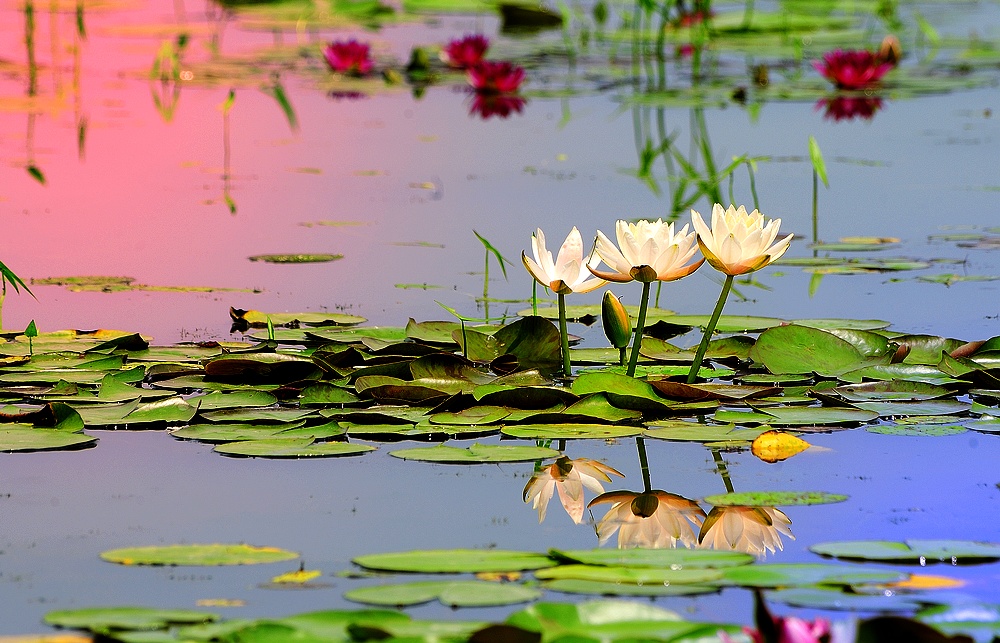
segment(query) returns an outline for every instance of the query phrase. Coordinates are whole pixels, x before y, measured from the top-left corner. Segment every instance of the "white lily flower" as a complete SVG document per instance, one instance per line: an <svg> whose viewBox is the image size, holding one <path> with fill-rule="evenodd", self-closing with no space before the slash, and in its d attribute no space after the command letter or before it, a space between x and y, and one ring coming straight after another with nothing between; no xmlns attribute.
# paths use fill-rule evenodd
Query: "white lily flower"
<svg viewBox="0 0 1000 643"><path fill-rule="evenodd" d="M689 275L700 267L704 259L688 264L697 251L696 234L688 231L688 224L675 234L673 222L668 224L659 219L654 222L643 220L632 223L622 220L616 222L617 247L603 232L598 231L595 249L596 254L611 268L611 272L590 269L600 279L622 283L634 280L646 283L654 281L673 281Z"/></svg>
<svg viewBox="0 0 1000 643"><path fill-rule="evenodd" d="M737 208L731 205L726 209L716 203L713 207L711 229L707 226L698 212L692 209L692 221L698 237L698 244L710 265L722 273L733 276L749 273L761 269L779 258L786 252L793 237L791 234L775 243L781 219L768 220L756 209L749 214L742 205Z"/></svg>
<svg viewBox="0 0 1000 643"><path fill-rule="evenodd" d="M539 228L532 237L532 248L534 259L522 252L522 260L526 268L536 281L558 294L587 293L606 284L604 280L593 277L588 269L588 263L596 266L599 262L599 257L592 257L588 262L584 262L582 237L578 229L574 226L560 248L554 262L551 251L547 250L543 231Z"/></svg>

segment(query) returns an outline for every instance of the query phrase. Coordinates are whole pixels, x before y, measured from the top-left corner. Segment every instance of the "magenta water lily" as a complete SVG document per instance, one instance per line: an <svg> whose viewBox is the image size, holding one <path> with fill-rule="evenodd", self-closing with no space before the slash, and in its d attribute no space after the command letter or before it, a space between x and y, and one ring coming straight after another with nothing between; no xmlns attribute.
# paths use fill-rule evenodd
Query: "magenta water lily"
<svg viewBox="0 0 1000 643"><path fill-rule="evenodd" d="M517 92L524 79L525 69L508 61L483 61L467 70L468 82L477 93L484 94L512 94Z"/></svg>
<svg viewBox="0 0 1000 643"><path fill-rule="evenodd" d="M824 55L823 60L813 62L813 67L838 88L846 90L860 90L867 89L877 86L885 74L893 68L894 64L882 58L876 53L865 50L842 50L838 49Z"/></svg>

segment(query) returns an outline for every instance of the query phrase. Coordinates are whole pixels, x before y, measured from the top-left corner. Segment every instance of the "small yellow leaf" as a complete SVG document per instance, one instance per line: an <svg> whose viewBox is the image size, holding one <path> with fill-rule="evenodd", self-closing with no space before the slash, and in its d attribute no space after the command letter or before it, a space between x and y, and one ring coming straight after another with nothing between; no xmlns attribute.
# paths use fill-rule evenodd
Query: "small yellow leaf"
<svg viewBox="0 0 1000 643"><path fill-rule="evenodd" d="M246 605L245 601L241 599L200 599L196 601L196 605L200 607L242 607Z"/></svg>
<svg viewBox="0 0 1000 643"><path fill-rule="evenodd" d="M899 243L902 241L898 238L892 237L877 237L855 236L845 237L840 239L840 243L858 244L877 245Z"/></svg>
<svg viewBox="0 0 1000 643"><path fill-rule="evenodd" d="M521 577L521 572L481 572L474 575L480 580L502 582L502 581L511 582L518 581Z"/></svg>
<svg viewBox="0 0 1000 643"><path fill-rule="evenodd" d="M957 579L942 576L914 574L908 579L889 584L885 587L898 589L917 590L946 589L961 587L965 585L964 581Z"/></svg>
<svg viewBox="0 0 1000 643"><path fill-rule="evenodd" d="M322 575L322 572L318 570L299 570L279 575L271 579L271 582L278 584L304 584Z"/></svg>
<svg viewBox="0 0 1000 643"><path fill-rule="evenodd" d="M752 442L751 449L752 454L765 462L774 463L787 459L809 448L811 445L807 442L790 434L779 431L772 430L761 434Z"/></svg>

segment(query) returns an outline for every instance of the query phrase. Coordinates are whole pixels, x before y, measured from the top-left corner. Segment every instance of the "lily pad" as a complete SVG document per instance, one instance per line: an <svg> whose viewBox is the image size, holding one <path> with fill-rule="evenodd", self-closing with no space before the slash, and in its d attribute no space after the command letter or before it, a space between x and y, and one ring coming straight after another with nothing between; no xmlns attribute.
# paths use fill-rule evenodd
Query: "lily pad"
<svg viewBox="0 0 1000 643"><path fill-rule="evenodd" d="M775 491L773 492L738 492L708 496L704 498L705 502L714 506L746 506L755 507L798 506L838 503L848 500L848 495L825 493L827 492L791 492Z"/></svg>
<svg viewBox="0 0 1000 643"><path fill-rule="evenodd" d="M676 584L703 584L715 581L722 577L722 573L718 570L706 567L682 569L638 567L585 565L579 564L570 564L537 571L535 577L542 580L568 579L638 585L650 584L664 586Z"/></svg>
<svg viewBox="0 0 1000 643"><path fill-rule="evenodd" d="M554 566L556 562L545 554L494 549L445 549L372 554L355 557L352 562L367 569L394 572L437 573L468 573L517 571L541 569Z"/></svg>
<svg viewBox="0 0 1000 643"><path fill-rule="evenodd" d="M699 549L654 549L638 548L621 550L605 549L581 550L551 550L550 555L558 559L589 565L602 565L622 567L645 567L669 569L687 569L720 568L750 564L755 560L753 556L742 552Z"/></svg>
<svg viewBox="0 0 1000 643"><path fill-rule="evenodd" d="M565 593L601 596L684 596L719 592L719 588L715 586L692 583L674 584L666 583L640 583L636 584L612 581L606 581L570 578L559 578L545 581L540 585L543 589Z"/></svg>
<svg viewBox="0 0 1000 643"><path fill-rule="evenodd" d="M96 444L98 439L81 433L62 431L55 429L39 428L23 425L0 425L0 452L22 452L82 448Z"/></svg>
<svg viewBox="0 0 1000 643"><path fill-rule="evenodd" d="M559 452L545 447L490 445L475 444L465 449L443 445L428 447L405 449L391 451L388 455L407 460L453 464L468 464L510 462L525 462L560 456Z"/></svg>
<svg viewBox="0 0 1000 643"><path fill-rule="evenodd" d="M819 584L848 586L859 583L888 583L906 579L907 573L878 568L855 565L840 565L805 563L759 563L753 565L724 569L721 584L763 588L776 587L805 587Z"/></svg>
<svg viewBox="0 0 1000 643"><path fill-rule="evenodd" d="M105 632L112 630L154 630L165 629L172 625L207 623L220 619L218 614L182 609L162 609L133 606L119 606L117 607L92 607L48 612L44 618L45 623L57 627Z"/></svg>
<svg viewBox="0 0 1000 643"><path fill-rule="evenodd" d="M866 423L879 417L878 412L844 407L768 407L754 412L749 412L722 410L716 412L712 417L718 422L730 422L738 424L765 424L783 426L799 426Z"/></svg>
<svg viewBox="0 0 1000 643"><path fill-rule="evenodd" d="M821 555L852 560L867 560L920 563L940 561L954 564L988 562L1000 559L1000 544L996 543L954 540L907 540L903 542L893 541L848 541L820 543L810 546L810 551Z"/></svg>
<svg viewBox="0 0 1000 643"><path fill-rule="evenodd" d="M522 425L507 425L501 430L502 434L523 439L609 439L634 436L643 433L643 428L621 425L599 424L524 424Z"/></svg>
<svg viewBox="0 0 1000 643"><path fill-rule="evenodd" d="M251 262L262 262L279 264L302 263L323 263L335 261L343 258L343 254L264 254L247 257Z"/></svg>
<svg viewBox="0 0 1000 643"><path fill-rule="evenodd" d="M539 590L521 585L479 581L420 581L403 584L371 586L348 591L343 595L348 600L372 605L395 606L399 607L426 603L436 599L445 605L452 607L477 607L507 605L532 601L542 596Z"/></svg>
<svg viewBox="0 0 1000 643"><path fill-rule="evenodd" d="M918 609L923 605L920 601L906 595L889 592L874 594L865 594L849 593L832 588L810 587L803 587L770 592L766 593L768 600L797 607L817 609L862 611L869 612L910 612Z"/></svg>
<svg viewBox="0 0 1000 643"><path fill-rule="evenodd" d="M935 437L957 435L966 432L967 428L961 425L951 424L927 423L929 424L885 424L875 425L864 427L867 432L885 435L928 437Z"/></svg>
<svg viewBox="0 0 1000 643"><path fill-rule="evenodd" d="M213 451L226 455L254 457L281 458L331 457L359 455L374 450L372 446L341 442L317 442L311 437L287 438L276 437L252 440L246 440L222 444L215 447Z"/></svg>
<svg viewBox="0 0 1000 643"><path fill-rule="evenodd" d="M259 547L243 544L197 544L183 545L176 545L136 547L111 550L103 552L99 555L105 561L127 565L212 566L242 565L268 563L291 560L300 557L297 553L273 547Z"/></svg>

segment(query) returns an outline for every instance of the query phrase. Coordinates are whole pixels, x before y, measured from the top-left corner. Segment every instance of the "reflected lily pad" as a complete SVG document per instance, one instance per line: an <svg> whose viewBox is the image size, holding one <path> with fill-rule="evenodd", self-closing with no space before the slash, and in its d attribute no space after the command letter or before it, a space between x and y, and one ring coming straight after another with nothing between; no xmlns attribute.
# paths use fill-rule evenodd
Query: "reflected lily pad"
<svg viewBox="0 0 1000 643"><path fill-rule="evenodd" d="M426 603L436 599L445 605L452 607L475 607L508 605L532 601L541 596L541 592L536 589L515 584L505 584L482 581L420 581L403 584L371 586L348 591L343 595L348 600L372 605L395 606L405 606Z"/></svg>
<svg viewBox="0 0 1000 643"><path fill-rule="evenodd" d="M102 552L100 556L103 560L124 565L210 566L242 565L268 563L291 560L300 557L297 553L273 547L259 547L243 544L179 544L175 545L138 547L117 549Z"/></svg>
<svg viewBox="0 0 1000 643"><path fill-rule="evenodd" d="M553 566L557 563L545 554L529 552L492 549L452 549L448 550L420 550L404 552L372 554L357 557L352 560L355 564L368 569L395 572L445 573L469 573L519 571L541 569Z"/></svg>

